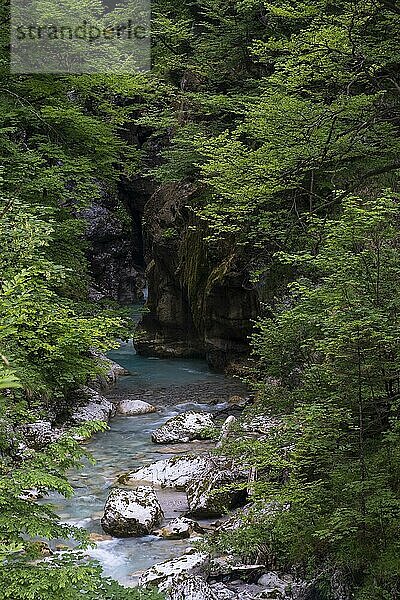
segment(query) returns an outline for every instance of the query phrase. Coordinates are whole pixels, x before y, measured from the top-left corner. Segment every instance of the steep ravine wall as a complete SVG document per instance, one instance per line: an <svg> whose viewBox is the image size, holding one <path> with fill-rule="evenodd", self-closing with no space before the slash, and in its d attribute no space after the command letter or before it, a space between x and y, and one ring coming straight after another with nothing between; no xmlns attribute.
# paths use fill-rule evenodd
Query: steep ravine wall
<svg viewBox="0 0 400 600"><path fill-rule="evenodd" d="M116 194L106 193L81 215L87 220L88 256L94 283L91 293L93 299L110 298L124 304L130 304L143 300L144 286L148 285L148 300L135 343L138 353L162 357L206 357L213 369L224 370L231 362L248 356L248 336L259 309L257 292L249 283L249 277L242 259L227 245L219 244L215 247L204 241L207 232L203 223L190 208L198 192L193 184L170 184L157 188L149 182L139 180L121 187Z"/></svg>
<svg viewBox="0 0 400 600"><path fill-rule="evenodd" d="M107 297L124 305L136 303L143 299L143 291L146 285L144 274L143 242L142 238L141 217L143 205L134 210L130 210L130 205L126 199L126 193L123 188L114 191L104 190L100 198L96 198L89 207L79 214L87 222L86 237L88 244L87 254L93 284L90 290L91 300L101 300Z"/></svg>
<svg viewBox="0 0 400 600"><path fill-rule="evenodd" d="M143 217L143 229L148 295L147 311L141 322L136 347L140 353L161 356L177 356L182 357L205 356L212 367L223 370L232 362L248 355L248 341L253 319L257 316L259 308L256 290L249 283L249 276L239 257L228 247L213 248L203 240L206 235L204 225L189 207L198 192L193 184L168 184L156 190L145 205Z"/></svg>

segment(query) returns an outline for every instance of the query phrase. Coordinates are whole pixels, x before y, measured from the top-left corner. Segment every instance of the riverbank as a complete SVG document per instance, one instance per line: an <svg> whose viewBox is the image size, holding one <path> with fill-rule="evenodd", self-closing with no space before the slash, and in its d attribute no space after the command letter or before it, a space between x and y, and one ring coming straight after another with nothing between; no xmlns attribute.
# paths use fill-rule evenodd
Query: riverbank
<svg viewBox="0 0 400 600"><path fill-rule="evenodd" d="M124 400L143 400L157 407L157 412L133 417L116 416L112 418L108 431L97 434L85 444L96 462L93 466L86 460L81 471L71 473L69 479L75 490L74 498L68 499L54 495L44 500L45 503L51 503L63 522L85 528L96 542L96 548L89 551L89 555L99 561L107 575L129 586L135 581L133 574L146 569L158 562L181 555L188 544L187 540L165 540L153 535L138 538L112 539L105 535L100 523L108 493L124 473L132 471L161 459L166 459L184 452L203 453L212 446L209 442L204 441L181 444L155 445L151 440L151 434L167 420L181 413L193 410L220 414L220 421L225 420L229 397L247 394L247 388L237 379L229 379L220 374L210 372L205 361L156 359L138 356L131 344L123 344L119 349L110 353L110 358L126 369L131 374L118 377L116 384L101 393L115 405ZM172 493L169 498L170 510L165 512L167 522L177 515L174 505L175 500ZM60 541L54 540L53 547L59 545Z"/></svg>

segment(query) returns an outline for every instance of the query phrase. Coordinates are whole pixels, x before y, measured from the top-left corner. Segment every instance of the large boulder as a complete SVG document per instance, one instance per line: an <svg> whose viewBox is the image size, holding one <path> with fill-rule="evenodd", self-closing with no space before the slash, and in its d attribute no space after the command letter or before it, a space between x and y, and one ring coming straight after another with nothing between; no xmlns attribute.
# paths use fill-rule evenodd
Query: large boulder
<svg viewBox="0 0 400 600"><path fill-rule="evenodd" d="M70 423L74 425L79 425L93 421L103 421L108 422L115 414L115 407L113 403L108 400L98 392L86 386L81 386L77 391L78 401L70 417Z"/></svg>
<svg viewBox="0 0 400 600"><path fill-rule="evenodd" d="M134 490L128 490L116 488L111 491L106 502L104 510L104 514L101 520L101 524L105 532L115 537L130 537L141 536L149 534L161 523L163 516L161 508L156 495L151 487L142 486Z"/></svg>
<svg viewBox="0 0 400 600"><path fill-rule="evenodd" d="M170 487L179 490L184 490L189 483L202 473L207 466L208 462L208 458L201 456L179 456L168 459L158 461L129 474L123 478L123 483L127 485L142 481L145 482L150 482L161 487Z"/></svg>
<svg viewBox="0 0 400 600"><path fill-rule="evenodd" d="M26 424L20 427L19 430L23 437L26 446L35 450L41 450L49 444L58 440L62 434L62 430L53 428L51 422L46 420L38 420L38 421Z"/></svg>
<svg viewBox="0 0 400 600"><path fill-rule="evenodd" d="M247 490L243 488L243 484L246 480L246 471L238 468L228 461L220 460L210 461L206 469L194 480L187 486L186 492L189 510L188 515L199 518L206 518L220 516L239 506L243 506L247 497Z"/></svg>
<svg viewBox="0 0 400 600"><path fill-rule="evenodd" d="M198 534L204 533L204 529L196 522L190 519L184 517L180 517L171 521L162 528L159 533L162 538L169 539L185 539L190 538L193 534L197 535Z"/></svg>
<svg viewBox="0 0 400 600"><path fill-rule="evenodd" d="M155 586L161 591L165 591L171 587L176 577L188 574L197 574L203 572L209 561L209 557L206 553L198 552L188 552L182 556L174 559L165 561L154 565L143 573L139 580L139 585L144 587Z"/></svg>
<svg viewBox="0 0 400 600"><path fill-rule="evenodd" d="M259 598L271 599L275 599L298 598L305 587L303 582L296 582L292 576L288 575L282 575L282 576L275 572L268 572L261 576L257 584L262 587L262 592L260 592Z"/></svg>
<svg viewBox="0 0 400 600"><path fill-rule="evenodd" d="M197 575L187 575L180 578L178 577L174 580L173 580L171 588L167 596L168 600L218 600L218 597L213 592L213 591L206 581L201 577Z"/></svg>
<svg viewBox="0 0 400 600"><path fill-rule="evenodd" d="M208 455L196 456L185 455L158 461L122 477L119 481L125 485L136 485L143 482L148 482L163 488L168 487L186 491L190 516L204 518L220 516L232 509L243 505L246 499L247 494L240 484L247 481L248 472L245 468L239 467L230 460L220 457ZM226 486L230 487L221 491L217 489Z"/></svg>
<svg viewBox="0 0 400 600"><path fill-rule="evenodd" d="M190 411L178 415L170 419L162 426L153 432L152 437L152 441L160 444L189 442L190 440L213 438L212 434L210 430L214 430L214 421L212 416L208 413L201 413Z"/></svg>
<svg viewBox="0 0 400 600"><path fill-rule="evenodd" d="M147 414L156 412L157 409L152 405L146 402L139 400L131 400L127 399L120 402L117 407L117 413L124 416L133 416Z"/></svg>

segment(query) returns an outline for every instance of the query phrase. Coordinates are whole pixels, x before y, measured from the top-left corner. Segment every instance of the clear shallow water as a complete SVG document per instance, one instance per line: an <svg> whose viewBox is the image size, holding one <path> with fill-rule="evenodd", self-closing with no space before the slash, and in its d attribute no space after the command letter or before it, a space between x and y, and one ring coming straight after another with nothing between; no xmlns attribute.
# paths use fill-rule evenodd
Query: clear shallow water
<svg viewBox="0 0 400 600"><path fill-rule="evenodd" d="M121 390L136 388L152 389L174 385L179 385L192 384L196 382L210 382L215 381L221 383L226 379L223 375L214 373L209 370L206 362L202 360L190 359L185 360L175 359L162 359L151 357L144 357L137 354L136 353L131 342L121 344L120 348L109 353L108 356L129 370L132 375L120 378L118 385Z"/></svg>
<svg viewBox="0 0 400 600"><path fill-rule="evenodd" d="M71 472L69 479L76 493L72 499L65 499L60 496L54 496L44 501L54 506L62 521L85 528L90 532L102 534L100 520L110 488L121 474L157 460L171 456L171 454L162 454L163 448L151 443L151 432L162 424L170 417L186 410L195 409L211 411L221 407L189 402L161 407L159 412L135 417L117 417L112 420L108 431L97 435L86 445L97 462L93 465L86 461L82 470ZM170 390L172 386L184 387L207 383L222 385L225 380L223 376L209 371L205 362L198 360L175 360L147 358L136 355L132 343L126 343L108 356L129 370L134 375L121 377L112 391L113 396L146 390L149 395L142 398L152 403L151 394L165 388ZM129 538L100 541L88 554L100 562L106 575L118 580L125 585L133 585L132 574L145 569L157 562L178 556L189 544L189 540L177 541L162 540L152 535L142 538Z"/></svg>

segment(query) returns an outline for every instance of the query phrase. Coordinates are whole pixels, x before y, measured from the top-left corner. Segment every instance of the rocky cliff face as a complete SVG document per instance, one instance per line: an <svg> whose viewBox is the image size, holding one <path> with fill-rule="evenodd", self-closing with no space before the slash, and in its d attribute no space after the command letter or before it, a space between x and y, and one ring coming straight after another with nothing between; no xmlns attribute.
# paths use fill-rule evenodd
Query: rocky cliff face
<svg viewBox="0 0 400 600"><path fill-rule="evenodd" d="M89 208L82 211L81 216L87 222L86 237L88 241L88 256L93 283L90 293L93 300L98 300L109 298L126 305L140 301L143 297L143 291L145 284L140 213L137 214L139 221L135 221L118 194L104 193L100 199L96 199Z"/></svg>
<svg viewBox="0 0 400 600"><path fill-rule="evenodd" d="M167 357L172 356L186 357L206 356L211 366L223 370L231 360L247 355L248 350L247 338L251 330L251 321L256 317L258 310L258 299L256 291L249 285L248 276L241 258L228 247L212 248L203 241L206 234L204 226L189 207L197 191L192 184L172 184L161 188L153 194L144 207L143 224L145 256L147 267L148 294L147 311L141 322L136 347L140 353Z"/></svg>
<svg viewBox="0 0 400 600"><path fill-rule="evenodd" d="M204 241L208 231L190 207L198 193L194 184L172 184L163 186L154 192L153 186L139 181L119 190L118 194L105 193L80 215L87 221L88 256L94 283L91 293L92 299L110 298L124 304L131 304L142 300L147 281L148 291L147 310L140 323L136 347L139 353L163 357L206 357L212 367L222 370L233 360L248 354L248 336L251 330L251 322L258 314L258 296L249 279L243 259L227 245L219 244L215 247Z"/></svg>

